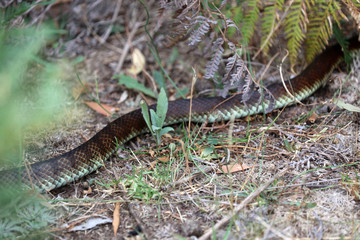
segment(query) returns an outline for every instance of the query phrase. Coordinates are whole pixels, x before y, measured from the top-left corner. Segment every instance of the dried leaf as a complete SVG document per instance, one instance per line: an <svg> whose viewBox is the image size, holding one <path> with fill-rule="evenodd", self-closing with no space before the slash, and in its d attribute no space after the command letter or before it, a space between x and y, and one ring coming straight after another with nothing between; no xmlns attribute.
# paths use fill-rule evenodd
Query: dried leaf
<svg viewBox="0 0 360 240"><path fill-rule="evenodd" d="M136 76L137 75L144 69L145 65L145 58L144 56L138 48L135 48L133 52L132 53L132 63L131 67L126 70L128 73Z"/></svg>
<svg viewBox="0 0 360 240"><path fill-rule="evenodd" d="M168 162L170 160L169 156L162 156L164 157L159 157L158 160L162 162Z"/></svg>
<svg viewBox="0 0 360 240"><path fill-rule="evenodd" d="M360 201L360 189L358 183L357 184L353 184L351 188L350 194L353 196L355 201Z"/></svg>
<svg viewBox="0 0 360 240"><path fill-rule="evenodd" d="M210 23L212 23L210 19L207 19L202 16L197 16L197 21L196 19L195 24L199 24L199 27L192 32L189 39L189 46L194 45L200 42L205 34L209 31L210 27Z"/></svg>
<svg viewBox="0 0 360 240"><path fill-rule="evenodd" d="M114 211L113 214L113 223L112 221L114 236L116 236L118 229L118 228L120 224L120 202L117 202L115 205Z"/></svg>
<svg viewBox="0 0 360 240"><path fill-rule="evenodd" d="M149 167L150 170L154 169L155 165L159 162L156 160L150 163L150 169Z"/></svg>
<svg viewBox="0 0 360 240"><path fill-rule="evenodd" d="M360 112L360 108L351 104L343 102L342 100L338 100L335 103L338 107L342 108L351 112Z"/></svg>
<svg viewBox="0 0 360 240"><path fill-rule="evenodd" d="M254 166L249 166L241 164L234 164L232 165L225 165L220 168L222 169L217 170L217 173L232 173L246 170L247 169L251 168Z"/></svg>
<svg viewBox="0 0 360 240"><path fill-rule="evenodd" d="M348 181L344 182L342 182L343 185L348 192L354 199L355 201L359 202L360 200L360 188L359 184L358 179L354 180L355 179L349 179Z"/></svg>
<svg viewBox="0 0 360 240"><path fill-rule="evenodd" d="M308 118L308 122L309 120L312 124L313 123L318 119L318 113L317 115L314 111Z"/></svg>
<svg viewBox="0 0 360 240"><path fill-rule="evenodd" d="M171 134L165 133L167 134L162 135L162 137L163 137L170 140L173 138Z"/></svg>
<svg viewBox="0 0 360 240"><path fill-rule="evenodd" d="M119 101L117 103L119 104L125 101L128 97L128 91L125 90L121 95Z"/></svg>
<svg viewBox="0 0 360 240"><path fill-rule="evenodd" d="M88 189L83 191L84 194L91 194L92 192L92 187L91 189L90 185Z"/></svg>
<svg viewBox="0 0 360 240"><path fill-rule="evenodd" d="M70 229L68 230L71 231L82 231L90 229L92 229L97 226L103 224L110 223L111 221L111 219L106 217L107 218L99 217L95 217L97 218L92 218L88 219L82 224L77 226Z"/></svg>
<svg viewBox="0 0 360 240"><path fill-rule="evenodd" d="M211 79L214 77L218 70L218 68L222 59L222 55L224 51L223 47L222 46L224 42L225 41L221 38L218 38L213 44L212 50L213 52L211 60L208 63L206 67L206 73L204 77L206 79Z"/></svg>
<svg viewBox="0 0 360 240"><path fill-rule="evenodd" d="M97 112L102 114L106 116L110 116L111 115L107 112L113 113L120 110L118 108L111 106L103 104L101 104L101 107L98 103L94 102L89 102L85 101L83 102L89 106L89 107ZM106 111L102 108L104 108L108 111Z"/></svg>
<svg viewBox="0 0 360 240"><path fill-rule="evenodd" d="M84 88L80 83L79 85L76 85L78 86L72 88L72 95L75 100L77 100L80 96L82 93L86 93L85 89ZM86 88L86 85L85 86Z"/></svg>
<svg viewBox="0 0 360 240"><path fill-rule="evenodd" d="M153 157L154 157L155 153L156 152L150 149L149 152L150 156Z"/></svg>

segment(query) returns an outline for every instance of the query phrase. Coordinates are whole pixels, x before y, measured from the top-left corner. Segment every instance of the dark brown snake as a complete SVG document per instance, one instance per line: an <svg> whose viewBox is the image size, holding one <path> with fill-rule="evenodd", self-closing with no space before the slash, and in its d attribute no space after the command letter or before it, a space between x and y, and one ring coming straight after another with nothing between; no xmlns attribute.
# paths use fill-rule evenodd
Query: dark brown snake
<svg viewBox="0 0 360 240"><path fill-rule="evenodd" d="M110 123L89 140L78 147L68 152L56 157L27 166L11 169L0 172L0 184L5 185L10 185L16 183L20 183L24 186L37 188L39 191L44 192L63 186L80 178L94 171L103 165L105 160L116 150L118 145L126 142L137 135L146 132L147 127L142 115L141 110L136 110L122 116ZM262 113L267 110L270 104L274 104L276 109L292 104L309 96L325 83L329 75L337 64L343 59L343 55L340 45L335 45L326 49L323 53L316 57L312 63L300 74L294 78L286 82L286 88L291 92L292 96L288 94L282 83L273 84L267 87L268 90L274 98L273 103L266 99L259 105L260 93L255 91L245 105L242 101L242 96L239 94L224 98L220 97L198 98L192 99L191 113L191 121L196 122L213 122L223 120L228 120L232 117L239 118L255 114ZM190 99L180 99L169 103L165 124L168 125L177 123L189 120ZM355 37L349 40L349 45L348 49L352 51L360 48L360 44ZM150 108L155 109L154 104Z"/></svg>

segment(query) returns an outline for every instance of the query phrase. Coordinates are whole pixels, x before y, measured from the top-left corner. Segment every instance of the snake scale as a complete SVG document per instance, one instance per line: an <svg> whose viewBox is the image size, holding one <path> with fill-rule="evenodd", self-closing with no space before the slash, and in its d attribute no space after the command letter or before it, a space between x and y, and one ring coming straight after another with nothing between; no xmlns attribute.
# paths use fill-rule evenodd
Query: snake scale
<svg viewBox="0 0 360 240"><path fill-rule="evenodd" d="M33 164L0 172L0 184L7 185L19 183L27 187L34 187L40 191L45 192L63 186L80 178L94 171L103 165L105 160L116 150L118 145L126 142L137 135L146 132L147 127L140 109L138 109L122 116L110 123L89 140L76 148L59 156ZM270 104L273 104L275 109L290 105L296 102L295 98L300 101L314 93L319 87L325 83L329 75L335 67L343 58L342 48L338 45L335 45L328 48L322 53L316 57L312 63L308 65L306 69L298 75L285 83L286 89L282 83L273 84L267 87L268 90L274 99L270 102L272 100L264 100L262 104L259 104L260 94L257 90L252 94L246 104L243 103L241 94L232 95L226 98L219 97L199 98L192 99L191 114L191 121L196 122L213 122L223 120L228 120L233 116L239 118L255 114L262 113L268 108ZM169 125L189 120L190 100L186 99L181 99L169 102L165 124ZM349 42L348 50L352 51L360 48L360 43L354 36ZM286 90L290 91L293 96L289 95ZM149 107L154 109L157 107L153 105Z"/></svg>

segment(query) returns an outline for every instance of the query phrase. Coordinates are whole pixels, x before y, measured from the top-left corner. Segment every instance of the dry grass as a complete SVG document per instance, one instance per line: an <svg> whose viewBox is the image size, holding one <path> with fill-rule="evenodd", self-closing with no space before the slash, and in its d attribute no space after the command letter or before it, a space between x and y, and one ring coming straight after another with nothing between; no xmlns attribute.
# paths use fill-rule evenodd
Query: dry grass
<svg viewBox="0 0 360 240"><path fill-rule="evenodd" d="M257 193L256 198L245 206L230 223L231 228L228 233L228 224L216 231L219 240L229 234L229 239L246 239L253 238L276 239L280 238L353 239L359 234L358 210L356 192L359 181L357 176L359 156L358 140L359 133L358 118L356 114L337 109L332 112L319 115L313 124L307 120L300 122L301 116L317 106L315 105L295 106L268 115L265 120L260 116L253 117L248 123L245 119L236 121L233 126L221 124L202 126L191 125L189 139L187 127L179 126L172 137L165 139L160 151L156 152L154 139L149 135L141 136L133 140L117 153L102 169L79 182L53 192L56 209L63 210L63 217L59 219L60 225L67 223L67 228L60 228L57 234L71 239L93 237L111 237L113 233L110 224L104 224L87 231L70 232L70 228L83 224L86 220L99 216L111 218L115 203L121 201L119 236L125 235L140 225L144 233L152 238L163 239L173 239L176 234L187 237L192 234L202 234L204 230L219 222L226 214L233 213L243 200L287 166L291 166L285 174L262 192ZM226 160L232 163L239 163L255 167L242 172L226 174L215 173L218 165L224 164ZM186 170L184 149L190 152L190 172ZM213 149L210 155L204 156L203 152L207 148ZM322 98L321 93L317 93L314 98L318 103ZM157 157L165 157L166 163L156 162ZM88 189L83 182L90 182L91 193L86 193ZM119 178L126 188L114 184ZM168 146L172 143L177 146L172 152ZM350 81L344 87L356 84ZM276 122L270 123L280 114ZM246 129L252 134L246 136ZM150 150L155 151L154 155L149 154Z"/></svg>

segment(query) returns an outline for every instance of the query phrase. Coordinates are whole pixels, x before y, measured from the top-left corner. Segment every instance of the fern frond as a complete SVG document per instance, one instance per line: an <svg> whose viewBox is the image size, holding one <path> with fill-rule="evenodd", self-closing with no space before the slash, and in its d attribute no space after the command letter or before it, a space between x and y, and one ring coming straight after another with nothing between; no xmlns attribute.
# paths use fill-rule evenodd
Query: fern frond
<svg viewBox="0 0 360 240"><path fill-rule="evenodd" d="M236 54L234 54L234 55L230 57L226 60L227 62L226 66L225 67L225 73L223 79L223 81L228 81L229 79L229 77L232 71L236 65L236 62L238 58Z"/></svg>
<svg viewBox="0 0 360 240"><path fill-rule="evenodd" d="M224 19L226 20L226 25L229 29L229 27L233 27L237 29L238 30L239 30L238 26L233 22L234 21L228 18Z"/></svg>
<svg viewBox="0 0 360 240"><path fill-rule="evenodd" d="M242 27L243 41L247 44L252 36L253 35L257 20L258 20L259 14L259 6L261 2L260 0L249 0L247 5L248 9L245 16L244 23Z"/></svg>
<svg viewBox="0 0 360 240"><path fill-rule="evenodd" d="M214 24L218 23L217 22L206 18L202 16L198 16L194 19L196 20L190 24L195 25L199 25L199 27L192 32L189 39L189 45L194 45L202 40L202 38L205 34L209 32L210 28L210 23Z"/></svg>
<svg viewBox="0 0 360 240"><path fill-rule="evenodd" d="M253 82L250 78L249 72L244 61L240 58L236 52L237 51L234 51L234 55L230 57L226 60L227 62L225 69L225 74L223 80L224 88L220 94L221 96L225 97L230 89L237 89L237 92L243 92L242 98L244 102L245 101L249 99L243 99L246 98L250 95L250 90L253 89L251 85Z"/></svg>
<svg viewBox="0 0 360 240"><path fill-rule="evenodd" d="M276 37L275 29L276 21L277 23L278 13L281 11L284 4L284 0L271 0L268 5L264 7L264 10L263 15L261 20L262 22L261 26L262 32L261 44L263 53L266 54L271 46L273 44L272 43L271 39Z"/></svg>
<svg viewBox="0 0 360 240"><path fill-rule="evenodd" d="M313 6L309 15L308 31L306 35L305 47L306 51L306 61L309 62L319 53L323 50L328 43L328 39L329 40L333 31L332 26L332 20L330 17L331 15L336 22L337 20L336 12L340 11L339 3L333 0L327 1L317 1L316 5Z"/></svg>
<svg viewBox="0 0 360 240"><path fill-rule="evenodd" d="M304 32L306 31L306 4L310 4L304 0L295 0L291 6L288 14L285 19L285 33L287 40L287 46L289 53L290 60L291 66L294 66L300 47L304 40L305 36Z"/></svg>
<svg viewBox="0 0 360 240"><path fill-rule="evenodd" d="M236 67L231 75L230 84L230 85L235 86L239 88L242 88L244 84L244 80L243 75L244 71L246 68L246 67L243 61L239 58L237 58L235 64L236 62Z"/></svg>
<svg viewBox="0 0 360 240"><path fill-rule="evenodd" d="M243 14L243 10L242 6L235 6L237 7L232 7L231 10L231 18L235 24L235 25L240 26L241 22L242 22L244 17Z"/></svg>
<svg viewBox="0 0 360 240"><path fill-rule="evenodd" d="M247 102L250 98L253 92L254 92L255 86L254 81L249 73L247 69L246 68L246 72L244 74L244 85L242 90L243 90L242 100L243 102Z"/></svg>
<svg viewBox="0 0 360 240"><path fill-rule="evenodd" d="M213 49L213 55L206 67L206 73L204 77L205 79L209 79L213 78L218 69L219 66L222 59L222 55L224 51L223 47L222 46L224 42L225 41L221 38L218 38L213 44L212 51Z"/></svg>

